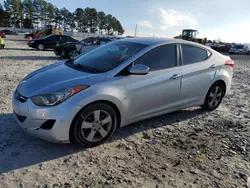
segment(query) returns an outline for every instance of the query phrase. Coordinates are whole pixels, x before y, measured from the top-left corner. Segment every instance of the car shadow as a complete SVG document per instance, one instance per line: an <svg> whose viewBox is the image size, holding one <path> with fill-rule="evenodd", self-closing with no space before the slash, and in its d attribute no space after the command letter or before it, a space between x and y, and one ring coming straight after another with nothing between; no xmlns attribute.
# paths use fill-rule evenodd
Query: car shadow
<svg viewBox="0 0 250 188"><path fill-rule="evenodd" d="M62 144L52 143L38 139L28 135L20 128L15 120L14 114L0 114L0 174L8 172L17 169L26 167L37 164L69 155L75 153L86 150L87 149L71 144Z"/></svg>
<svg viewBox="0 0 250 188"><path fill-rule="evenodd" d="M18 39L8 38L8 35L7 38L3 39L6 41L28 41L25 39Z"/></svg>
<svg viewBox="0 0 250 188"><path fill-rule="evenodd" d="M2 56L4 57L0 57L0 59L7 60L21 60L19 61L28 60L62 60L62 58L55 56Z"/></svg>
<svg viewBox="0 0 250 188"><path fill-rule="evenodd" d="M206 113L202 108L189 108L187 109L181 110L155 117L137 122L118 129L117 129L115 134L109 141L109 142L113 142L115 140L127 139L129 137L140 132L161 127L170 126L177 122L181 122L192 118L198 116L200 116Z"/></svg>
<svg viewBox="0 0 250 188"><path fill-rule="evenodd" d="M67 156L75 153L82 152L86 151L88 149L72 144L61 144L53 143L41 140L28 135L22 131L15 120L14 114L0 114L0 174L9 172L18 169L42 163L43 162ZM126 138L137 133L141 132L158 127L170 126L174 123L184 121L193 117L201 115L206 112L198 108L197 110L185 110L172 113L141 121L127 126L123 128L117 129L114 135L108 142L113 142L117 140L127 139Z"/></svg>
<svg viewBox="0 0 250 188"><path fill-rule="evenodd" d="M16 50L25 51L33 51L36 49L22 48L6 48L5 46L4 50L11 50L18 51Z"/></svg>
<svg viewBox="0 0 250 188"><path fill-rule="evenodd" d="M5 46L4 50L13 50L17 51L15 50L28 51L39 51L37 49L33 48L9 48ZM55 51L52 49L46 49L43 51Z"/></svg>

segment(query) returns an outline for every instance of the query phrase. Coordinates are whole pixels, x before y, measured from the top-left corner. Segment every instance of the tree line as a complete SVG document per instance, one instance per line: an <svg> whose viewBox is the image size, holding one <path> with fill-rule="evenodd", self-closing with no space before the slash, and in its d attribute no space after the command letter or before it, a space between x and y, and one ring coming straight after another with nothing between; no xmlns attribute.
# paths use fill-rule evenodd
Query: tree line
<svg viewBox="0 0 250 188"><path fill-rule="evenodd" d="M5 0L3 4L0 3L0 27L5 27L28 28L33 29L41 26L53 24L58 28L62 29L65 31L76 29L80 32L85 32L105 34L112 35L121 35L125 32L119 20L115 17L110 14L106 14L102 11L98 12L95 8L90 8L88 7L84 9L78 8L73 12L71 12L66 8L59 9L54 5L50 3L45 0Z"/></svg>

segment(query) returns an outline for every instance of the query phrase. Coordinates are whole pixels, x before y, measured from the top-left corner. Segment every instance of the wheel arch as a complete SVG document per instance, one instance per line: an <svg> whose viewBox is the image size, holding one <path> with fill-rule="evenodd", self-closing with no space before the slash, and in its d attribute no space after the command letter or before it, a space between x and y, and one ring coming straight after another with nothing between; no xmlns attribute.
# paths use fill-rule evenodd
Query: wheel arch
<svg viewBox="0 0 250 188"><path fill-rule="evenodd" d="M72 121L70 125L70 133L71 131L72 125L73 125L76 120L76 119L83 110L84 109L89 106L97 103L103 103L108 105L112 107L114 110L116 114L118 123L117 126L117 128L120 128L121 122L121 113L118 107L117 106L117 105L110 101L106 100L99 100L91 102L84 106L77 112Z"/></svg>

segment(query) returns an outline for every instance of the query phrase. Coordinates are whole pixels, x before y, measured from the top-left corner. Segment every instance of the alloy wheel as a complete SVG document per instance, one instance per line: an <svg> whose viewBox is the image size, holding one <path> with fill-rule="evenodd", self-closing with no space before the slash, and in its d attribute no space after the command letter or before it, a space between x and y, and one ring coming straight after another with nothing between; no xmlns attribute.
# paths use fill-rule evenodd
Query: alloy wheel
<svg viewBox="0 0 250 188"><path fill-rule="evenodd" d="M103 110L95 110L87 115L83 120L81 127L81 134L83 138L90 142L97 142L103 139L107 136L111 129L112 125L112 120L111 116L107 111Z"/></svg>
<svg viewBox="0 0 250 188"><path fill-rule="evenodd" d="M43 50L44 48L45 47L41 44L38 45L38 50Z"/></svg>
<svg viewBox="0 0 250 188"><path fill-rule="evenodd" d="M212 108L216 107L220 102L221 101L223 96L223 92L221 88L221 86L220 88L217 84L217 86L213 88L209 94L208 101L209 106Z"/></svg>
<svg viewBox="0 0 250 188"><path fill-rule="evenodd" d="M69 53L69 57L72 59L78 55L77 51L75 50L74 50Z"/></svg>

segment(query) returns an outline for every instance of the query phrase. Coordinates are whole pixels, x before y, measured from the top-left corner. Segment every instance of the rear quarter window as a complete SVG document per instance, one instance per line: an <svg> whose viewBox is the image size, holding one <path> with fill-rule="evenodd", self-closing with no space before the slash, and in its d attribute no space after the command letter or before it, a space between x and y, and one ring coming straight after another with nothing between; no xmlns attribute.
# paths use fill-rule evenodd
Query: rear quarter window
<svg viewBox="0 0 250 188"><path fill-rule="evenodd" d="M187 45L182 45L182 51L183 61L183 65L187 65L200 62L205 60L211 55L211 51L210 53L209 51L195 46Z"/></svg>

